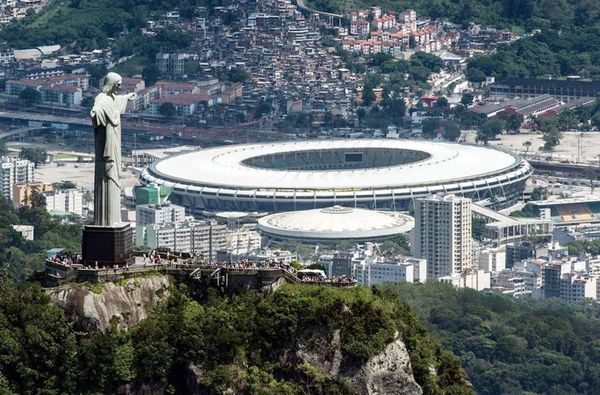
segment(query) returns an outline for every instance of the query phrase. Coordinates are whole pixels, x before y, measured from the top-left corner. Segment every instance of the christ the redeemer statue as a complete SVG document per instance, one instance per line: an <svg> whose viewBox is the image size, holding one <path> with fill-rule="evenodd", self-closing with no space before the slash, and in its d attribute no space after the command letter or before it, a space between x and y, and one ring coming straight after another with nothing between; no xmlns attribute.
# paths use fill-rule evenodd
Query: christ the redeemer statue
<svg viewBox="0 0 600 395"><path fill-rule="evenodd" d="M121 87L122 79L119 74L111 72L106 75L102 91L96 97L91 112L91 116L94 130L95 148L94 208L94 225L110 227L121 226L120 200L122 188L120 180L121 170L121 114L125 112L128 100L134 100L137 94L133 93L121 95L117 94Z"/></svg>

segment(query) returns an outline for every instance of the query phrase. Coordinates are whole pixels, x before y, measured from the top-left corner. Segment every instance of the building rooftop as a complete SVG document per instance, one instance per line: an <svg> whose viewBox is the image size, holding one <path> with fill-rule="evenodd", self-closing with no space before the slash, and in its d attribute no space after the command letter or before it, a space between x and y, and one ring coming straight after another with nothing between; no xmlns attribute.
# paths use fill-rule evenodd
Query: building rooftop
<svg viewBox="0 0 600 395"><path fill-rule="evenodd" d="M386 212L337 206L327 208L279 213L260 218L258 222L259 230L264 233L285 238L320 239L326 240L379 238L409 232L414 226L414 219L410 216L394 212Z"/></svg>
<svg viewBox="0 0 600 395"><path fill-rule="evenodd" d="M171 95L161 97L157 99L152 100L152 103L170 103L174 105L187 105L210 101L211 97L210 95L196 94L181 94Z"/></svg>
<svg viewBox="0 0 600 395"><path fill-rule="evenodd" d="M311 190L315 189L344 191L377 188L391 188L433 185L494 177L518 168L524 162L518 156L501 150L482 146L425 141L370 139L356 140L332 140L281 142L230 146L207 149L184 154L165 159L151 165L150 172L161 179L195 185L267 190L298 189ZM302 159L294 160L294 169L286 163L298 154L305 157L319 156L318 152L327 152L332 163L302 163ZM347 160L362 160L361 168L341 168ZM364 154L360 158L352 153Z"/></svg>

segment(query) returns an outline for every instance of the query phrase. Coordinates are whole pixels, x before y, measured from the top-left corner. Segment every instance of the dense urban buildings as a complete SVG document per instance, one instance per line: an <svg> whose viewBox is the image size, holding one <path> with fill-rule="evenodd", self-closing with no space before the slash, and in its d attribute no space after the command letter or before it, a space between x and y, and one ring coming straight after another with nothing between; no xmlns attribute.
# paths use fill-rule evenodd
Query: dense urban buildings
<svg viewBox="0 0 600 395"><path fill-rule="evenodd" d="M136 206L136 223L138 226L142 226L150 224L156 224L161 225L181 222L185 220L186 216L184 207L175 205L168 202L157 204L141 204Z"/></svg>
<svg viewBox="0 0 600 395"><path fill-rule="evenodd" d="M218 251L226 249L226 227L207 221L195 221L191 220L172 223L154 224L138 225L136 233L136 244L150 249L164 249L175 252L193 253L203 257L207 260L215 259Z"/></svg>
<svg viewBox="0 0 600 395"><path fill-rule="evenodd" d="M185 207L177 206L168 201L158 204L142 204L136 206L136 245L150 249L158 248L175 252L193 253L209 259L215 259L218 251L226 248L227 244L226 233L227 227L211 221L199 221L185 215ZM141 191L140 196L153 195L151 190ZM156 200L160 195L160 191L154 191Z"/></svg>

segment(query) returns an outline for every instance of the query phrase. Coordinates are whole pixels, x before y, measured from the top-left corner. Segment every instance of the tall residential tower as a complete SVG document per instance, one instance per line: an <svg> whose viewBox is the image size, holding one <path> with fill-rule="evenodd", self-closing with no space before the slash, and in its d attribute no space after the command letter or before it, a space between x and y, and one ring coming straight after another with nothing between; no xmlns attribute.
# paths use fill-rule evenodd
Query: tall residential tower
<svg viewBox="0 0 600 395"><path fill-rule="evenodd" d="M453 195L435 196L417 200L415 204L415 227L413 231L413 242L411 247L413 256L427 259L427 279L434 279L459 273L472 267L472 238L471 229L472 225L471 200Z"/></svg>
<svg viewBox="0 0 600 395"><path fill-rule="evenodd" d="M34 171L35 167L34 163L24 159L11 158L7 157L2 157L0 160L0 194L7 199L12 199L15 185L33 182L34 178Z"/></svg>

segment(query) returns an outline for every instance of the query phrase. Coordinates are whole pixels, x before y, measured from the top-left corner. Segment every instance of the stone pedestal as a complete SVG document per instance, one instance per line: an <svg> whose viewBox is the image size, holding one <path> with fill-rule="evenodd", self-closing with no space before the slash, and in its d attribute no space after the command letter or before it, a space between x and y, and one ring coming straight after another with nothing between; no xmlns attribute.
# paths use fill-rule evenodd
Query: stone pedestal
<svg viewBox="0 0 600 395"><path fill-rule="evenodd" d="M133 241L132 230L129 224L124 224L123 226L111 227L88 225L84 226L83 232L82 249L83 265L95 267L97 261L98 267L111 266L117 265L122 267L133 258Z"/></svg>

